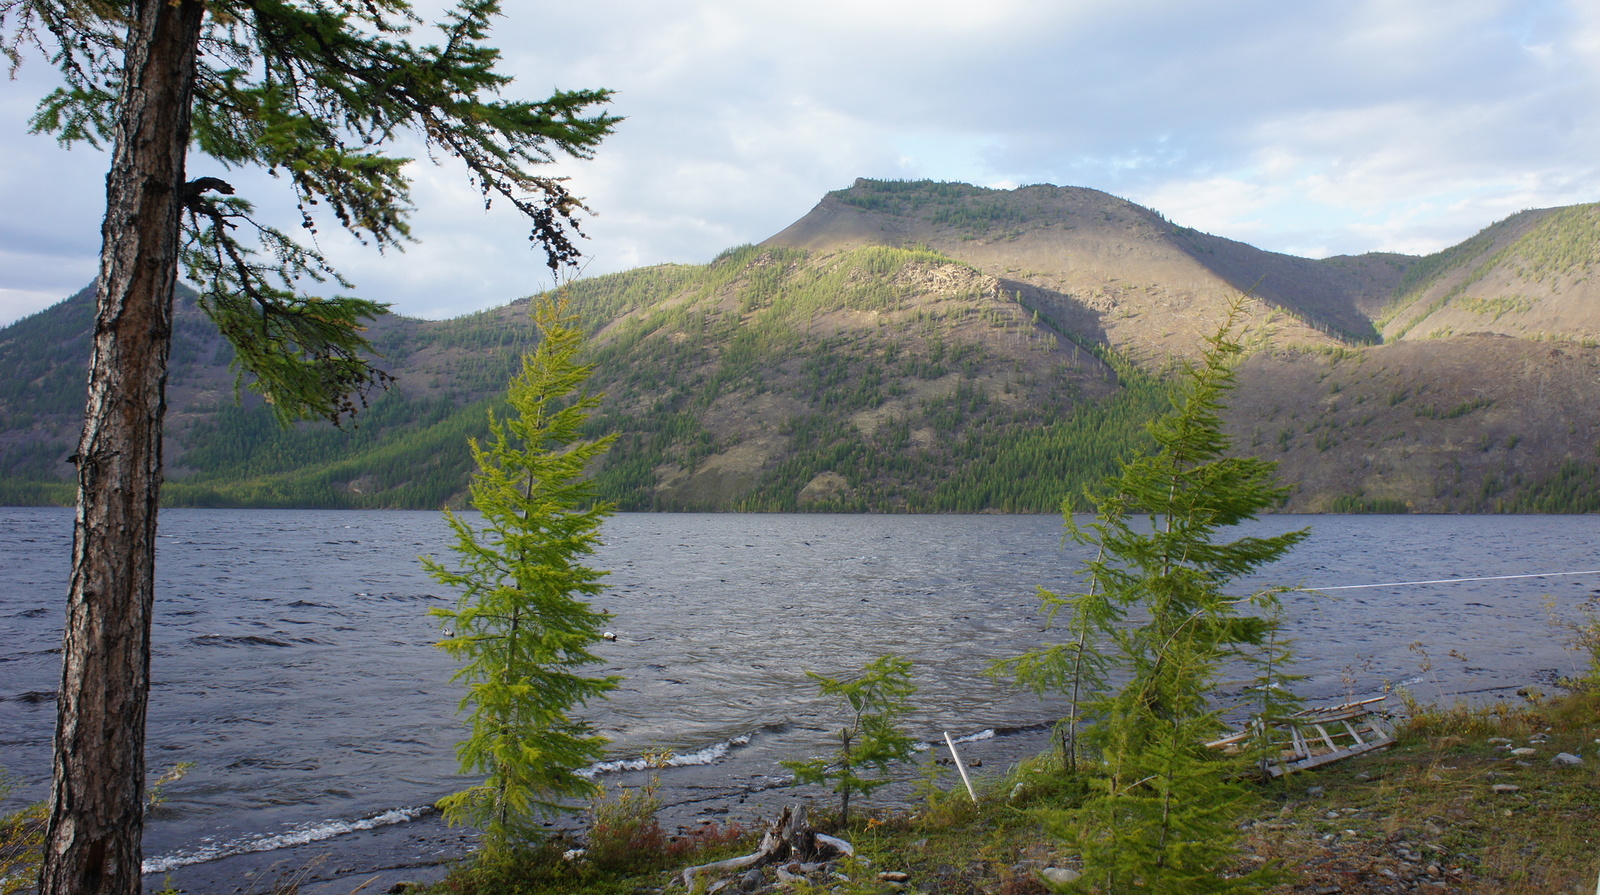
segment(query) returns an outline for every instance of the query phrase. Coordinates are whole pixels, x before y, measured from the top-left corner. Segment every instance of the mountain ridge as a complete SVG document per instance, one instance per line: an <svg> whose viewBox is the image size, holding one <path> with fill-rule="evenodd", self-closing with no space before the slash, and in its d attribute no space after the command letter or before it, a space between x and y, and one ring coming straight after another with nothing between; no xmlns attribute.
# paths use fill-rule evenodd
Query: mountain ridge
<svg viewBox="0 0 1600 895"><path fill-rule="evenodd" d="M1598 509L1582 476L1594 463L1600 393L1587 342L1600 337L1590 274L1598 261L1582 241L1600 225L1593 205L1522 212L1428 258L1379 253L1316 260L1278 254L1173 224L1156 212L1092 189L1041 185L1003 191L958 184L857 180L760 245L731 248L706 265L658 265L572 283L568 297L594 334L595 386L609 394L592 428L620 433L617 445L596 472L603 494L628 510L1052 511L1144 443L1139 424L1163 404L1162 371L1196 352L1238 293L1246 291L1252 346L1228 424L1241 449L1279 460L1296 491L1284 509L1313 511ZM371 333L399 380L348 432L310 426L278 431L254 398L234 407L226 347L186 296L180 303L170 386L169 499L180 504L288 506L431 506L460 501L470 467L465 451L532 338L524 300L447 321L383 318ZM0 330L0 367L16 372L0 395L0 500L64 500L77 413L70 395L87 353L88 295L84 294ZM1486 362L1517 375L1484 377ZM1458 332L1464 320L1492 325Z"/></svg>

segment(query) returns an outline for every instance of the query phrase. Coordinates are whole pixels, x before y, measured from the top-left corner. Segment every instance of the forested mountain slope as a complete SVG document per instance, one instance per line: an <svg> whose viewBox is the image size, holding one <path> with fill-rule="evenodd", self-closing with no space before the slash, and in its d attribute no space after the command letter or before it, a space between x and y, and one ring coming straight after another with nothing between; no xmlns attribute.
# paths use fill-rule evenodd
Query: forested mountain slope
<svg viewBox="0 0 1600 895"><path fill-rule="evenodd" d="M954 184L857 181L763 244L729 250L707 265L662 265L573 283L568 298L593 330L594 388L607 395L592 430L620 435L596 473L603 493L626 509L701 510L1050 511L1142 444L1141 426L1166 400L1159 377L1215 329L1227 300L1248 290L1252 349L1230 417L1241 449L1279 460L1297 490L1286 510L1600 510L1593 474L1600 429L1600 374L1589 341L1600 336L1592 285L1594 205L1522 213L1430 258L1377 254L1314 260L1276 254L1169 223L1157 213L1095 190L1034 186L1006 192ZM169 501L200 505L430 507L461 499L470 469L466 438L479 434L532 336L526 301L444 322L387 317L371 333L397 383L345 430L311 424L283 431L250 396L236 404L228 351L186 294L180 297L170 388ZM92 302L85 292L0 332L0 502L68 501Z"/></svg>
<svg viewBox="0 0 1600 895"><path fill-rule="evenodd" d="M622 435L597 475L603 492L626 509L824 509L954 511L1049 509L1124 455L1161 397L1156 382L1125 365L1120 377L1103 346L1069 339L990 278L933 251L869 247L818 255L795 250L743 247L704 266L662 266L579 282L569 287L571 302L593 325L594 388L608 396L592 428ZM308 424L283 431L254 399L235 404L226 350L207 330L190 297L181 301L173 368L169 500L184 505L435 506L460 496L468 473L466 437L484 433L486 416L533 336L525 302L445 322L385 319L372 335L398 381L346 430ZM4 452L7 499L63 498L40 480L66 477L83 374L70 349L37 356L28 350L48 336L64 343L83 338L90 295L84 294L0 332L0 362L39 381L66 381L49 401L29 400L25 389L0 404L9 443Z"/></svg>
<svg viewBox="0 0 1600 895"><path fill-rule="evenodd" d="M1393 301L1380 318L1386 340L1441 338L1459 334L1486 332L1528 338L1582 341L1600 334L1600 204L1521 212L1488 228L1463 243L1428 258L1408 272Z"/></svg>

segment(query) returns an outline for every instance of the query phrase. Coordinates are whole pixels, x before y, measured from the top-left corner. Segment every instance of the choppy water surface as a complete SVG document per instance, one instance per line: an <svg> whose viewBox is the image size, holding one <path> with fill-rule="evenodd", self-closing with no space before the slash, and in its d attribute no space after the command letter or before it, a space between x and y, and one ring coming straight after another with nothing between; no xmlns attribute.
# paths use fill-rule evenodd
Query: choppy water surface
<svg viewBox="0 0 1600 895"><path fill-rule="evenodd" d="M163 513L148 748L153 772L186 761L196 766L152 818L145 846L153 867L164 868L249 844L260 848L396 820L460 786L451 749L459 735L451 662L432 645L441 635L426 610L452 597L418 568L418 554L445 554L446 532L438 513L172 510ZM913 723L927 737L1044 723L1057 717L1057 705L994 683L982 673L990 662L1043 643L1036 588L1071 589L1081 550L1060 543L1060 520L1052 517L640 515L614 517L595 565L613 570L599 606L613 613L618 640L598 649L624 681L612 698L588 711L621 760L667 748L686 761L708 761L759 741L769 753L803 756L818 748L827 712L803 672L844 673L887 651L915 659L919 708ZM1423 698L1501 691L1572 669L1544 607L1547 597L1566 616L1600 587L1600 574L1351 590L1290 597L1289 615L1311 699L1334 699L1404 681ZM1273 517L1249 528L1252 534L1312 525L1313 537L1259 582L1327 586L1600 569L1600 517ZM0 765L24 781L8 804L45 796L70 545L70 510L0 508Z"/></svg>

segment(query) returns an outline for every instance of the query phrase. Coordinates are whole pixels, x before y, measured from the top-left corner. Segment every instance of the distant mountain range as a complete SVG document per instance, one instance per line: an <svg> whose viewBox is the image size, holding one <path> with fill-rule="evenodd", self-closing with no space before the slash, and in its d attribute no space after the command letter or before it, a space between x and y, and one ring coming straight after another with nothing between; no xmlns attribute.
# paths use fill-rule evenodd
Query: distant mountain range
<svg viewBox="0 0 1600 895"><path fill-rule="evenodd" d="M1295 490L1286 511L1587 512L1599 509L1600 289L1592 279L1600 256L1600 205L1524 211L1427 258L1381 253L1314 260L1279 254L1170 223L1156 212L1092 189L1032 186L1004 192L951 183L857 181L763 244L729 249L708 265L660 265L574 283L569 297L593 330L594 387L607 395L592 428L621 436L595 475L605 496L629 510L1051 512L1145 444L1142 425L1165 405L1164 375L1215 331L1230 298L1247 291L1252 344L1228 418L1239 451L1276 459ZM188 505L430 508L461 501L470 468L465 439L485 432L485 418L533 337L525 300L449 321L384 318L371 332L397 382L347 432L313 424L283 431L254 400L235 403L229 351L187 297L181 298L169 391L169 502ZM0 331L0 503L70 501L70 454L81 412L93 296L86 291Z"/></svg>

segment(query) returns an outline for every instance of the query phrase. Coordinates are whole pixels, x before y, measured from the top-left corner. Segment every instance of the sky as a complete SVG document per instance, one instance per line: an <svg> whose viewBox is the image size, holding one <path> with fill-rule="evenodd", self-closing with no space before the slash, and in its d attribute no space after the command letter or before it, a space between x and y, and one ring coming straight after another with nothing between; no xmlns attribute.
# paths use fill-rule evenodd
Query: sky
<svg viewBox="0 0 1600 895"><path fill-rule="evenodd" d="M956 180L1000 189L1039 183L1097 188L1158 210L1174 222L1277 251L1312 257L1375 251L1432 253L1522 209L1600 201L1600 4L1589 0L1294 0L593 0L580 5L511 0L494 34L518 98L540 99L557 89L608 88L617 91L609 112L625 118L590 160L551 165L588 204L585 276L662 263L705 263L726 247L762 241L856 178ZM458 166L413 162L416 244L382 255L324 225L320 245L363 297L390 302L397 313L439 319L493 307L551 286L550 276L516 214L499 206L487 211ZM46 60L30 57L0 95L0 325L39 310L87 285L96 271L106 153L28 133L28 115L56 79ZM190 176L224 175L276 223L293 224L293 203L282 183L192 157Z"/></svg>

